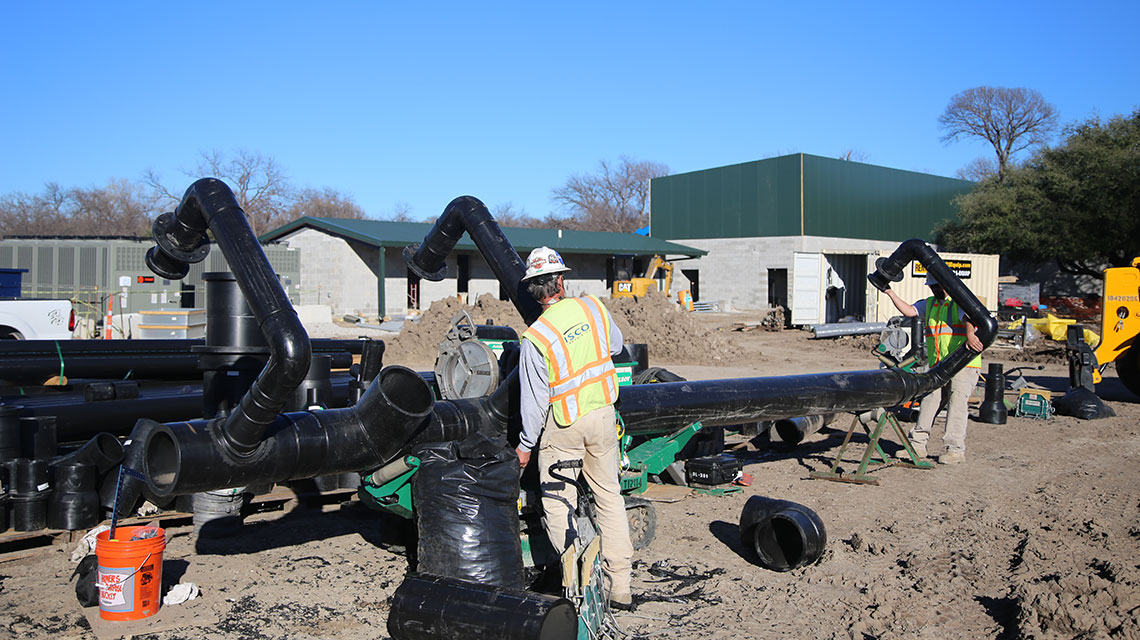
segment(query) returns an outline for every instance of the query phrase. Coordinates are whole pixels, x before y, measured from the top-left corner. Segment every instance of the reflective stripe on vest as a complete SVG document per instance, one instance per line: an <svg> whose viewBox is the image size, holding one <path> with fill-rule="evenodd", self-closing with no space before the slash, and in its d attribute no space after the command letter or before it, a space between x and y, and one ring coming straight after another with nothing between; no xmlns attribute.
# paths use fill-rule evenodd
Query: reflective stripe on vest
<svg viewBox="0 0 1140 640"><path fill-rule="evenodd" d="M941 300L933 296L926 299L925 321L926 343L929 365L933 366L966 342L966 321L960 318L960 314L957 304L950 300ZM981 360L980 355L966 365L971 368L980 368Z"/></svg>
<svg viewBox="0 0 1140 640"><path fill-rule="evenodd" d="M588 412L615 402L618 394L617 373L610 356L611 335L609 314L600 300L593 296L579 298L567 298L557 303L545 312L521 337L532 342L546 358L550 398L553 414L558 424L569 425Z"/></svg>

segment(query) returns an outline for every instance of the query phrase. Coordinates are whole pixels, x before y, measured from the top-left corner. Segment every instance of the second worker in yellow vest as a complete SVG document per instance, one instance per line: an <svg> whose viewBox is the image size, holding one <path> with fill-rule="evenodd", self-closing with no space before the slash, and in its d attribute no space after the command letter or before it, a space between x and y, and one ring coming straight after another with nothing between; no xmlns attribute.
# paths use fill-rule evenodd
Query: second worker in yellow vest
<svg viewBox="0 0 1140 640"><path fill-rule="evenodd" d="M945 453L937 458L940 464L953 464L965 461L965 445L968 423L968 401L979 377L981 358L977 356L942 388L925 396L921 401L918 421L908 436L918 456L927 457L927 447L935 418L944 403L947 408L947 419L944 437ZM975 334L975 327L936 281L928 275L926 281L932 292L932 296L912 304L905 302L890 288L885 291L899 312L908 317L922 316L929 365L933 366L964 344L979 353L985 348Z"/></svg>

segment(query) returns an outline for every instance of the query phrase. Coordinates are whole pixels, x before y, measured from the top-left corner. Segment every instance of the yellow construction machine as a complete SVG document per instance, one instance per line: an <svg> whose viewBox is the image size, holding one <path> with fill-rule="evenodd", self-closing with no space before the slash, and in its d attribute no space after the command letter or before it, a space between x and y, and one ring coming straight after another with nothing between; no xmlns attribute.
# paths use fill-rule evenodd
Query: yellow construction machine
<svg viewBox="0 0 1140 640"><path fill-rule="evenodd" d="M1104 290L1102 301L1102 322L1101 341L1094 352L1098 366L1093 373L1093 382L1101 381L1101 370L1110 362L1115 362L1118 375L1127 388L1140 396L1140 296L1140 257L1136 257L1130 266L1105 269Z"/></svg>
<svg viewBox="0 0 1140 640"><path fill-rule="evenodd" d="M659 271L664 272L664 282L662 290L666 296L670 295L673 272L673 265L665 260L662 255L654 255L650 261L644 277L638 277L627 280L620 280L614 281L611 298L636 297L641 297L651 290L657 290L656 277Z"/></svg>

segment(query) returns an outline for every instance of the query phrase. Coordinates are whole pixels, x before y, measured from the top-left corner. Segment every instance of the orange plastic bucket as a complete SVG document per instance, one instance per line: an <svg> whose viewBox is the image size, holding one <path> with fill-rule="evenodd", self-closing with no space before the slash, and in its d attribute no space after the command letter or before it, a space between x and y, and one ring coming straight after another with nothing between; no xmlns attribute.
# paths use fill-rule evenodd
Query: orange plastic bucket
<svg viewBox="0 0 1140 640"><path fill-rule="evenodd" d="M139 540L130 539L139 532L154 527L136 526L117 527L114 540L109 539L109 531L98 533L96 540L96 553L98 561L97 584L99 595L100 616L105 620L121 621L134 620L150 616L157 612L161 603L162 560L165 543L165 531L158 527L156 536Z"/></svg>

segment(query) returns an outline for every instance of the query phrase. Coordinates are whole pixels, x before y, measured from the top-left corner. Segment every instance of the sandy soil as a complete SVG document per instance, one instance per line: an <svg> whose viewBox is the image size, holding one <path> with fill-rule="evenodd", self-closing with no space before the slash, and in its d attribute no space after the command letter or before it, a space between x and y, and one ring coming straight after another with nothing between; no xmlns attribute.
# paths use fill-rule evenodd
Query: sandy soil
<svg viewBox="0 0 1140 640"><path fill-rule="evenodd" d="M1126 391L1111 371L1098 391L1119 416L1097 421L1013 418L1000 427L971 421L966 463L927 470L887 467L874 471L878 487L809 479L809 472L829 469L848 424L847 415L795 447L738 437L732 444L755 481L740 494L718 497L696 494L656 504L659 520L656 541L635 555L634 587L640 606L617 620L631 633L658 638L1140 638L1140 464L1140 399ZM395 533L392 523L350 501L253 516L238 536L222 540L196 540L187 521L169 527L164 569L167 582L192 581L202 587L199 599L165 609L145 623L91 624L76 602L70 581L70 546L49 547L25 559L0 563L0 638L107 638L123 636L161 640L188 638L385 638L388 602L408 566L403 555L385 543ZM687 341L665 357L651 347L651 362L691 379L765 376L875 368L866 339L809 340L800 332L733 331L737 324L761 319L740 314L684 315L705 333L653 336L630 329L631 339ZM759 568L738 540L738 522L745 500L755 494L801 502L817 512L827 528L827 547L819 563L782 574ZM1029 381L1060 394L1067 389L1067 368L1055 355L1045 355L1045 370L1026 372ZM857 467L865 440L857 437L841 465L849 472ZM1026 358L996 349L985 357L1011 365ZM898 448L890 438L883 448Z"/></svg>

